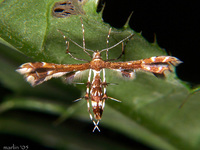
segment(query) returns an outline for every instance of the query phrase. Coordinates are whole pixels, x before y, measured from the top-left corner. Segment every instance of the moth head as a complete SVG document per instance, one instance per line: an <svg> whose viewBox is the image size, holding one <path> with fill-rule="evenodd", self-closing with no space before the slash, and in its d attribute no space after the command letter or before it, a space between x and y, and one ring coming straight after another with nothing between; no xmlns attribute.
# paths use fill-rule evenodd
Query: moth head
<svg viewBox="0 0 200 150"><path fill-rule="evenodd" d="M93 53L93 59L100 59L101 57L101 55L99 51L97 51Z"/></svg>

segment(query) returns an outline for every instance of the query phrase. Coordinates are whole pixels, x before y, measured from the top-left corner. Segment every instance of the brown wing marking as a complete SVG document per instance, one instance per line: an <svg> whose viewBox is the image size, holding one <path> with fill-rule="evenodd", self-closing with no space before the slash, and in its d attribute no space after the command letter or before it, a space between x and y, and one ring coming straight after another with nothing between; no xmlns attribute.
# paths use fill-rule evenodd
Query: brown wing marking
<svg viewBox="0 0 200 150"><path fill-rule="evenodd" d="M69 64L71 65L63 64L57 64L41 62L36 62L34 63L26 63L21 65L16 71L24 75L27 81L28 82L33 86L39 85L40 84L52 78L53 77L58 78L56 77L60 77L66 74L71 72L75 72L79 70L84 70L89 68L89 64L88 63L82 64Z"/></svg>
<svg viewBox="0 0 200 150"><path fill-rule="evenodd" d="M128 70L124 69L125 70L119 69L112 69L114 70L120 73L118 74L125 79L134 79L135 77L135 71L134 71L131 69L126 69Z"/></svg>
<svg viewBox="0 0 200 150"><path fill-rule="evenodd" d="M165 70L172 71L172 66L176 66L181 63L183 63L180 60L175 57L169 56L156 56L154 57L150 57L150 58L133 61L121 62L109 62L107 65L109 69L118 69L122 71L122 75L124 70L142 70L150 72L157 74L164 74Z"/></svg>

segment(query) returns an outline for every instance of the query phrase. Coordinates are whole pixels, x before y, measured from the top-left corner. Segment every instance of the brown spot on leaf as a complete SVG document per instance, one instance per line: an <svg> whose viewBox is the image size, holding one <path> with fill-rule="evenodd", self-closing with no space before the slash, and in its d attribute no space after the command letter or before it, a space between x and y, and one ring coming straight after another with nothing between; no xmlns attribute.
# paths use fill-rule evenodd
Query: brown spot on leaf
<svg viewBox="0 0 200 150"><path fill-rule="evenodd" d="M70 15L84 14L84 12L82 8L83 4L87 1L85 0L68 0L66 1L56 2L53 7L52 11L52 15L55 17L57 17L62 18L72 16Z"/></svg>

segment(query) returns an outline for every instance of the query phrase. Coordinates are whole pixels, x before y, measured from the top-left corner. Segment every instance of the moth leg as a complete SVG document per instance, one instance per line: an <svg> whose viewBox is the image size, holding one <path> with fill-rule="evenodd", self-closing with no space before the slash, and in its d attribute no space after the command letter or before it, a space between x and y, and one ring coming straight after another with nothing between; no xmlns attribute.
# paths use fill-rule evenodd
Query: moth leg
<svg viewBox="0 0 200 150"><path fill-rule="evenodd" d="M109 46L109 41L112 28L110 28L107 36L107 42L106 40L107 45L106 56L106 60L108 60L108 54L109 48L108 50Z"/></svg>
<svg viewBox="0 0 200 150"><path fill-rule="evenodd" d="M65 40L66 48L66 53L70 55L72 58L76 60L88 62L88 60L78 58L72 55L70 51L69 50L69 42L66 37L63 33L62 31L58 30L58 33L59 31Z"/></svg>
<svg viewBox="0 0 200 150"><path fill-rule="evenodd" d="M84 35L85 31L83 21L81 17L80 18L82 27L83 39L83 50L86 54L92 58L92 55L91 57L90 53L87 52L85 46L85 33Z"/></svg>
<svg viewBox="0 0 200 150"><path fill-rule="evenodd" d="M99 119L96 123L93 119L93 122L95 126L93 130L93 133L97 128L100 133L100 130L98 126L99 122Z"/></svg>
<svg viewBox="0 0 200 150"><path fill-rule="evenodd" d="M107 99L106 88L107 86L105 73L105 69L101 69L103 70L103 84L102 82L104 94L103 96L103 99Z"/></svg>
<svg viewBox="0 0 200 150"><path fill-rule="evenodd" d="M116 60L120 59L122 56L123 55L125 54L125 48L130 39L134 36L134 35L130 37L127 41L123 42L122 43L122 51L120 55L116 58Z"/></svg>
<svg viewBox="0 0 200 150"><path fill-rule="evenodd" d="M80 97L82 98L79 98L75 100L71 101L73 102L77 102L83 99L84 99L84 97Z"/></svg>

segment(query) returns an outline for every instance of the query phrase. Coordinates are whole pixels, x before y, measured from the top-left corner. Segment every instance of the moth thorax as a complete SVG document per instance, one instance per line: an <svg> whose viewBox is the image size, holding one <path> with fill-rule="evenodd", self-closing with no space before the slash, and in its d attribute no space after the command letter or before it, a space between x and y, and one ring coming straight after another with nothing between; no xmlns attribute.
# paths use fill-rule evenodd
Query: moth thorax
<svg viewBox="0 0 200 150"><path fill-rule="evenodd" d="M103 106L104 108L103 101L91 101L92 105L93 113L94 113L94 117L96 120L100 120L103 112Z"/></svg>

